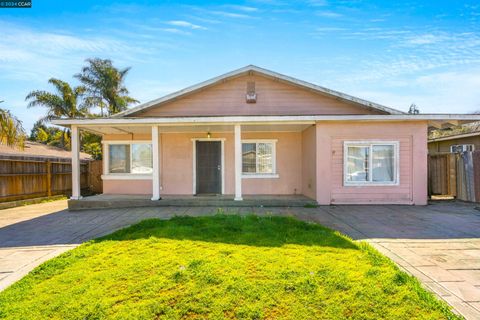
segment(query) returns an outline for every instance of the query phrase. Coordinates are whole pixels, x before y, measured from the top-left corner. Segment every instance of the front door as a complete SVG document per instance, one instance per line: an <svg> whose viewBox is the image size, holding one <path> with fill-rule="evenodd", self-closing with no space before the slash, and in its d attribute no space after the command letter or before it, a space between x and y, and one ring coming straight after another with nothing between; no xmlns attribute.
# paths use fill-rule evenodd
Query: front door
<svg viewBox="0 0 480 320"><path fill-rule="evenodd" d="M221 161L221 141L196 141L196 194L220 194L222 186L221 185L222 166Z"/></svg>

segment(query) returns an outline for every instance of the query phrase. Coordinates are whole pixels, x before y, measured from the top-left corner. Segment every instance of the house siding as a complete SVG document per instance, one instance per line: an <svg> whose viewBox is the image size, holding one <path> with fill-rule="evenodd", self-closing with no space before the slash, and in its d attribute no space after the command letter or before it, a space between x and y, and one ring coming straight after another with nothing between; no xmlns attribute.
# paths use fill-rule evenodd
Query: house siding
<svg viewBox="0 0 480 320"><path fill-rule="evenodd" d="M188 95L180 99L149 108L130 115L135 117L194 116L265 115L293 115L354 114L386 114L382 111L365 108L353 103L344 101L303 88L277 81L258 75L251 75L247 76L241 76ZM257 103L246 103L246 84L254 80L256 89Z"/></svg>
<svg viewBox="0 0 480 320"><path fill-rule="evenodd" d="M242 179L242 188L245 195L263 194L267 195L284 194L302 194L302 134L298 132L244 132L241 139L277 139L276 150L276 163L278 178L254 178ZM186 133L161 133L160 168L161 194L168 195L193 195L193 138L205 138L204 134ZM104 180L104 194L152 194L152 180ZM220 133L212 132L212 139L224 138L225 158L224 164L225 184L225 194L234 195L234 138L233 133ZM107 135L104 140L129 140L127 135ZM137 135L134 140L150 140L150 135Z"/></svg>
<svg viewBox="0 0 480 320"><path fill-rule="evenodd" d="M414 204L423 205L427 203L427 151L426 147L427 127L427 122L391 122L387 123L375 122L361 122L348 124L343 122L317 123L317 201L321 204ZM344 186L343 179L343 149L344 141L353 141L372 140L399 141L399 185L393 186Z"/></svg>

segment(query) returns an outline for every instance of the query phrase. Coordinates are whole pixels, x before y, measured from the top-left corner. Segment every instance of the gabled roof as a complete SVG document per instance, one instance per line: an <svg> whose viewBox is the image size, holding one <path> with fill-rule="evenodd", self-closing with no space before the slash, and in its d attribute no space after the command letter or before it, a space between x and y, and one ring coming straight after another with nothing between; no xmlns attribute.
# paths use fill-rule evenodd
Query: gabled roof
<svg viewBox="0 0 480 320"><path fill-rule="evenodd" d="M307 82L272 71L252 65L247 66L219 76L170 94L124 111L112 116L112 118L116 118L127 117L138 112L179 98L201 90L205 88L222 82L229 79L248 74L258 74L266 77L271 78L315 92L359 105L361 107L382 112L387 114L396 115L405 114L404 112L362 99L337 91L333 90Z"/></svg>

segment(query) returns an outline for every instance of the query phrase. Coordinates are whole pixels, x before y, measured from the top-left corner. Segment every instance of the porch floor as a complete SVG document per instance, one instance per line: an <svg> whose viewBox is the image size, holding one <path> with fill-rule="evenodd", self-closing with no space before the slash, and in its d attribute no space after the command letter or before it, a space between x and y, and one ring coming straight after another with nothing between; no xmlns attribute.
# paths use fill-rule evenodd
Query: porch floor
<svg viewBox="0 0 480 320"><path fill-rule="evenodd" d="M303 207L307 205L315 205L316 201L303 195L243 195L243 201L235 201L233 195L200 195L196 196L182 195L168 195L162 196L162 200L152 201L150 195L117 195L99 194L101 195L88 196L78 200L69 199L68 204L69 210L95 209L108 208L157 207L166 207L170 206L185 207Z"/></svg>

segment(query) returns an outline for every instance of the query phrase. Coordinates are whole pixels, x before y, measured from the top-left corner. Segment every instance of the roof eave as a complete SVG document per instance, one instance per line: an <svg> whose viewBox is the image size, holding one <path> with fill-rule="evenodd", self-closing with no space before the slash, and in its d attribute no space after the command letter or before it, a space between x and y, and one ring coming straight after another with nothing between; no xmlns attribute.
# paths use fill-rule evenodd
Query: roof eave
<svg viewBox="0 0 480 320"><path fill-rule="evenodd" d="M296 116L226 116L192 117L176 117L144 118L106 118L84 119L63 119L53 120L52 123L60 126L83 125L99 125L122 124L135 125L188 124L193 125L217 123L263 123L276 122L280 123L330 121L412 121L449 122L453 121L462 122L469 122L480 121L480 114L418 114L418 115L404 114L400 115L314 115L304 116L300 115Z"/></svg>

